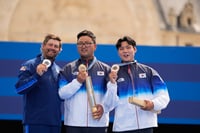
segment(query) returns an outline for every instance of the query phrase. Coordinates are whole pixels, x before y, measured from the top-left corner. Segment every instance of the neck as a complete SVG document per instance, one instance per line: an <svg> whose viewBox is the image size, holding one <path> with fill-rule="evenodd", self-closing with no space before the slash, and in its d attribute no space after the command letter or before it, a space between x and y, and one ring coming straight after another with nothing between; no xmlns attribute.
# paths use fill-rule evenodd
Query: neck
<svg viewBox="0 0 200 133"><path fill-rule="evenodd" d="M128 61L123 61L123 60L120 62L124 63L135 62L134 60Z"/></svg>
<svg viewBox="0 0 200 133"><path fill-rule="evenodd" d="M94 56L89 56L91 57L81 57L81 60L88 61L95 59L94 58Z"/></svg>

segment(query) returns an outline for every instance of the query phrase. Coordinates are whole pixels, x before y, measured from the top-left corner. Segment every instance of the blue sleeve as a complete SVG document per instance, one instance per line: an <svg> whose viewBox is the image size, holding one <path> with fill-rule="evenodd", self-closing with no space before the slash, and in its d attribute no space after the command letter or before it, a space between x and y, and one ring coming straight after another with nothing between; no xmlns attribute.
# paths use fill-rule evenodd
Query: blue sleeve
<svg viewBox="0 0 200 133"><path fill-rule="evenodd" d="M18 80L16 84L15 83L16 92L19 94L24 94L31 90L36 85L38 81L38 77L39 78L41 77L36 73L36 69L33 65L29 64L23 64L20 69L19 72L18 76Z"/></svg>

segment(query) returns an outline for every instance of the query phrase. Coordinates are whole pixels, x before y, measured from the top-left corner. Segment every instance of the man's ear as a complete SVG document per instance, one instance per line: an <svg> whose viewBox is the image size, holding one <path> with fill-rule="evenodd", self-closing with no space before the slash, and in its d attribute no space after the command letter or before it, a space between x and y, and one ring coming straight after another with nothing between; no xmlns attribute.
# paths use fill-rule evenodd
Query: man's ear
<svg viewBox="0 0 200 133"><path fill-rule="evenodd" d="M62 52L62 48L60 48L59 54Z"/></svg>
<svg viewBox="0 0 200 133"><path fill-rule="evenodd" d="M40 51L42 54L42 49L43 45L42 43L40 47Z"/></svg>
<svg viewBox="0 0 200 133"><path fill-rule="evenodd" d="M137 52L137 48L135 47L134 46L135 52L136 53Z"/></svg>

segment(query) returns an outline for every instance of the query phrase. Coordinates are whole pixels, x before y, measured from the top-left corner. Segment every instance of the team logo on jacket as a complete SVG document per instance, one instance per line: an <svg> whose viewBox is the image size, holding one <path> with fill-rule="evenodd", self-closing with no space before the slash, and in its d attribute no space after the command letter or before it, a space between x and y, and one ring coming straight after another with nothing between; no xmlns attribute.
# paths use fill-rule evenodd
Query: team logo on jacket
<svg viewBox="0 0 200 133"><path fill-rule="evenodd" d="M146 73L140 73L139 76L139 78L146 78Z"/></svg>
<svg viewBox="0 0 200 133"><path fill-rule="evenodd" d="M104 76L104 71L97 71L97 75L100 76Z"/></svg>
<svg viewBox="0 0 200 133"><path fill-rule="evenodd" d="M122 82L126 80L124 78L120 78L116 81L118 82Z"/></svg>
<svg viewBox="0 0 200 133"><path fill-rule="evenodd" d="M78 75L78 71L74 71L76 72L72 72L73 75Z"/></svg>

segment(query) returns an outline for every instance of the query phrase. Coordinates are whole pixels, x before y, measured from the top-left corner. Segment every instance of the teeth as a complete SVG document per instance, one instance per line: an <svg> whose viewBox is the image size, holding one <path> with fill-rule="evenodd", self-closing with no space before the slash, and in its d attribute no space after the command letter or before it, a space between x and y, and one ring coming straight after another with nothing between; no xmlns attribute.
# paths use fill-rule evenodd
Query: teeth
<svg viewBox="0 0 200 133"><path fill-rule="evenodd" d="M54 50L50 50L49 48L48 52L52 52L55 53L55 51Z"/></svg>
<svg viewBox="0 0 200 133"><path fill-rule="evenodd" d="M124 54L124 56L129 56L129 54Z"/></svg>

